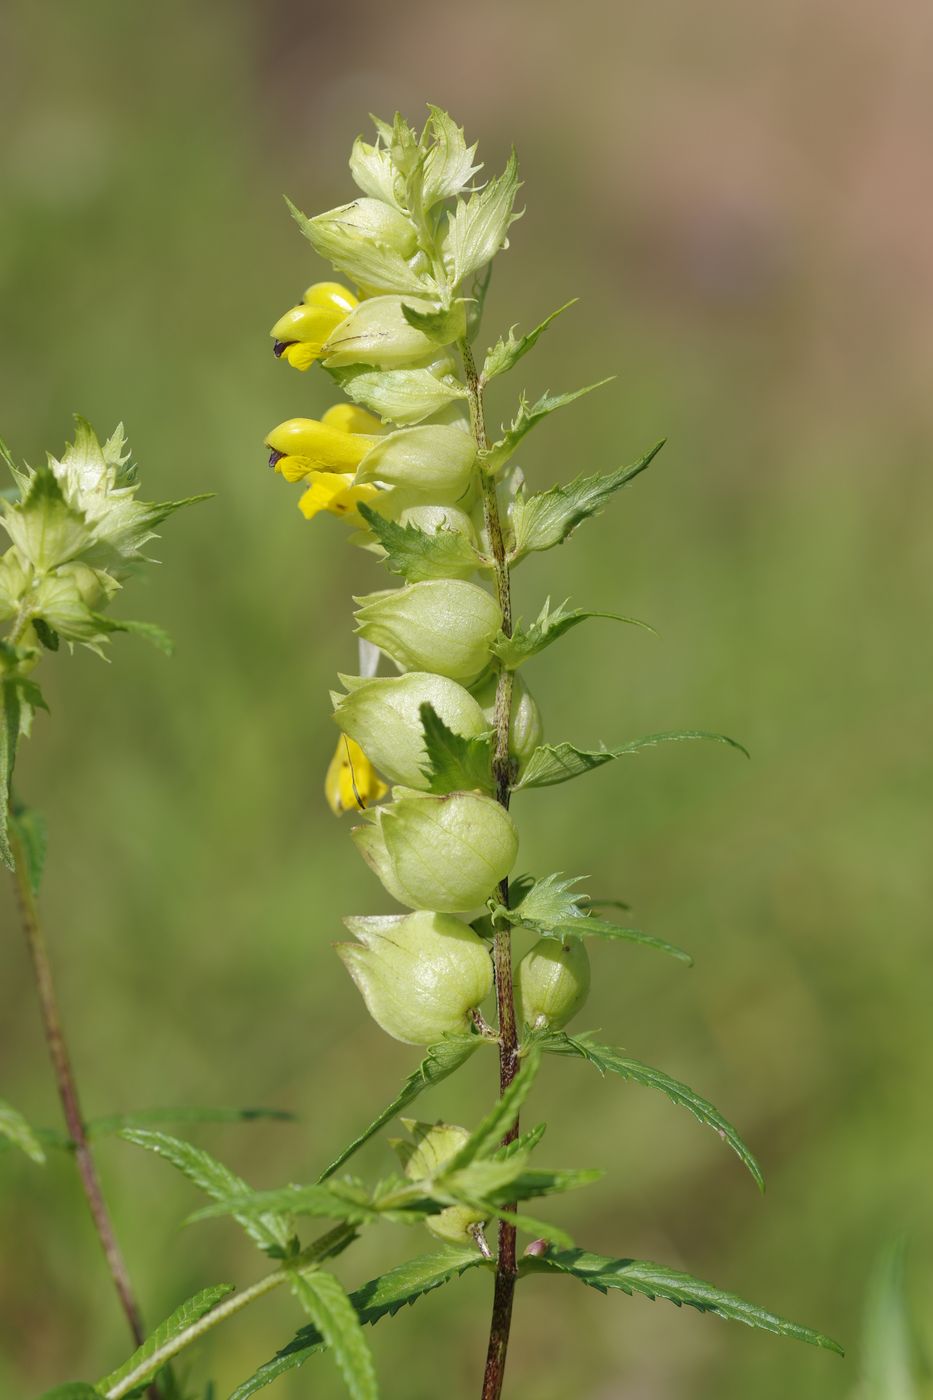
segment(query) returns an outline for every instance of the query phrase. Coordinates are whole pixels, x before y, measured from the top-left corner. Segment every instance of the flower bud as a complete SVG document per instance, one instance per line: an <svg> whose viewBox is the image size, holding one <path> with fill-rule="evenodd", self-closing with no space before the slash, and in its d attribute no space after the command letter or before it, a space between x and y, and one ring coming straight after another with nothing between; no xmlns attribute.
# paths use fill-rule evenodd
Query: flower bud
<svg viewBox="0 0 933 1400"><path fill-rule="evenodd" d="M445 1035L466 1033L470 1026L470 1012L488 996L493 986L492 966L487 947L465 924L447 915L427 911L406 915L354 918L343 921L359 942L338 944L336 950L362 993L369 1014L391 1037L409 1044L430 1045L441 1041Z"/></svg>
<svg viewBox="0 0 933 1400"><path fill-rule="evenodd" d="M519 776L535 749L543 742L543 725L539 708L527 685L519 674L515 673L513 677L512 704L509 737L509 752L517 762ZM490 725L495 722L496 678L490 676L474 694Z"/></svg>
<svg viewBox="0 0 933 1400"><path fill-rule="evenodd" d="M401 789L391 804L368 813L369 820L351 833L360 851L392 897L410 908L453 913L470 911L481 906L513 867L518 848L518 833L507 811L491 798L472 792L458 792L440 797Z"/></svg>
<svg viewBox="0 0 933 1400"><path fill-rule="evenodd" d="M326 773L324 789L328 803L335 815L340 816L346 811L358 812L366 809L386 795L388 788L378 777L369 759L360 746L352 739L343 734L339 740L333 757Z"/></svg>
<svg viewBox="0 0 933 1400"><path fill-rule="evenodd" d="M476 737L488 728L484 714L472 696L458 683L440 675L422 672L411 672L399 677L378 677L354 684L349 694L336 698L334 717L342 730L365 749L374 763L391 781L415 788L427 787L424 771L427 762L419 707L428 702L449 728L465 737Z"/></svg>
<svg viewBox="0 0 933 1400"><path fill-rule="evenodd" d="M424 425L400 430L389 434L371 445L359 468L359 480L376 481L392 486L401 486L433 501L455 501L463 495L471 483L475 464L475 445L467 432L455 425Z"/></svg>
<svg viewBox="0 0 933 1400"><path fill-rule="evenodd" d="M378 646L402 669L433 671L456 680L468 681L479 675L488 662L490 645L501 627L501 611L495 599L478 585L460 580L434 579L418 582L396 590L387 590L356 599L361 605L356 614L358 634Z"/></svg>
<svg viewBox="0 0 933 1400"><path fill-rule="evenodd" d="M408 1179L416 1181L435 1176L468 1140L469 1134L465 1128L443 1123L428 1124L408 1118L401 1118L402 1123L413 1139L390 1139L390 1144L402 1163L404 1174ZM475 1228L485 1223L483 1214L469 1207L453 1206L427 1218L424 1225L439 1239L456 1244L463 1244L473 1239Z"/></svg>
<svg viewBox="0 0 933 1400"><path fill-rule="evenodd" d="M390 248L402 259L407 259L416 252L418 244L416 231L412 223L398 210L377 198L364 197L316 216L309 221L316 234L316 245L326 239L330 250L326 255L330 258L335 253L344 255L344 261L348 261L361 243L378 242Z"/></svg>
<svg viewBox="0 0 933 1400"><path fill-rule="evenodd" d="M313 472L323 470L352 473L370 450L372 440L369 436L356 432L349 432L317 420L304 418L294 418L277 425L266 437L265 444L271 451L270 464L288 481L293 482L303 479Z"/></svg>
<svg viewBox="0 0 933 1400"><path fill-rule="evenodd" d="M581 939L574 939L563 943L544 937L520 961L515 976L515 992L523 1021L530 1027L545 1026L557 1030L566 1025L586 1001L590 984L590 966L587 952Z"/></svg>
<svg viewBox="0 0 933 1400"><path fill-rule="evenodd" d="M380 295L365 300L332 331L321 352L326 367L330 369L348 365L364 364L384 369L390 369L429 362L437 356L437 345L424 333L409 324L402 311L403 302L419 310L430 311L433 304L422 299L388 295Z"/></svg>

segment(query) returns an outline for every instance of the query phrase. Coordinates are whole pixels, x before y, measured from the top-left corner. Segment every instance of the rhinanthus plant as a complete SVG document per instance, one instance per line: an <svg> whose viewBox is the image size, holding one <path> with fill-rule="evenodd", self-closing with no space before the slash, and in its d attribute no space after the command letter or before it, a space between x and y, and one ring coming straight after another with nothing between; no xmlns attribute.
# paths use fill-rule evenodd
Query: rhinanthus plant
<svg viewBox="0 0 933 1400"><path fill-rule="evenodd" d="M71 1386L71 1400L119 1400L166 1376L165 1365L208 1330L282 1284L292 1291L310 1321L230 1397L245 1400L319 1351L331 1349L351 1396L371 1400L379 1390L363 1329L472 1269L488 1273L494 1297L481 1395L493 1400L502 1393L515 1287L531 1275L572 1278L592 1288L663 1299L839 1352L834 1341L663 1264L609 1257L576 1245L562 1228L529 1213L527 1202L587 1186L602 1172L539 1163L543 1124L520 1128L519 1116L548 1056L572 1057L606 1075L658 1089L724 1140L762 1187L761 1168L732 1125L693 1089L568 1025L585 1008L590 978L587 939L639 944L689 963L689 955L649 933L602 918L564 873L515 874L524 796L660 743L703 738L741 748L721 735L690 731L654 734L594 749L544 739L540 712L522 669L570 630L592 617L628 618L539 601L525 625L512 612L512 572L527 557L561 544L652 463L660 443L631 465L545 487L529 484L515 457L531 428L597 385L530 401L522 394L510 424L497 439L486 431L486 385L514 370L556 316L522 336L510 329L477 361L475 350L493 258L507 247L520 182L514 153L500 176L479 184L475 148L446 113L432 106L422 132L400 118L376 122L376 140L354 142L349 169L361 193L345 205L310 218L291 208L304 237L342 280L314 282L271 328L275 355L299 372L319 365L336 399L320 419L295 417L273 428L265 441L276 476L302 488L296 504L308 520L324 512L345 518L352 543L385 562L390 587L355 599L360 673L343 675L331 699L339 737L324 785L333 812L355 814L352 840L395 908L389 913L351 915L337 950L373 1019L390 1037L426 1049L398 1095L312 1182L256 1191L192 1144L148 1128L125 1129L125 1138L168 1159L212 1199L197 1217L232 1216L276 1266L242 1293L217 1284L184 1303L126 1363L97 1383ZM368 1225L381 1221L430 1230L433 1245L348 1294L327 1267ZM418 1097L475 1059L491 1079L496 1059L498 1098L473 1127L401 1117ZM402 1170L371 1185L343 1171L357 1149L399 1118L406 1135L389 1139ZM295 1225L303 1216L330 1222L325 1232L302 1240Z"/></svg>

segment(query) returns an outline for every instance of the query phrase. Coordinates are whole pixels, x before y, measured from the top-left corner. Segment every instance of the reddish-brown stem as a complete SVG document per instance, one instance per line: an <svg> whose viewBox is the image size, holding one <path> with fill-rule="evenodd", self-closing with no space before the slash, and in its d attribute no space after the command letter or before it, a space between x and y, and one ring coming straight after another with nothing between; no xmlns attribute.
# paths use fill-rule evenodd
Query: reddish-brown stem
<svg viewBox="0 0 933 1400"><path fill-rule="evenodd" d="M493 1307L481 1400L500 1400L504 1379L517 1271L515 1227L500 1220ZM499 1094L504 1093L515 1077L519 1064L518 1041L513 992L511 942L509 925L496 925L493 954L499 1033ZM495 480L485 471L481 460L484 523L493 559L496 591L502 614L502 629L507 637L512 633L510 579L508 559L504 542ZM513 775L509 747L513 683L511 671L500 665L497 680L494 726L493 774L497 801L508 810ZM488 446L483 409L483 388L468 342L461 346L468 388L471 424L478 451L482 453ZM499 886L497 893L500 904L508 909L509 891L507 878ZM517 1120L503 1140L506 1144L517 1138L519 1127Z"/></svg>

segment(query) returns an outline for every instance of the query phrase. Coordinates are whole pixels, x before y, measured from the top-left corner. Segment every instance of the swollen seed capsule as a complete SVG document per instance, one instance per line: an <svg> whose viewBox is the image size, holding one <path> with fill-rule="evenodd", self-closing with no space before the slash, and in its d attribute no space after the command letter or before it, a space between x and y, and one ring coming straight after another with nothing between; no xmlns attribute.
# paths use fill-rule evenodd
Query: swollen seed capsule
<svg viewBox="0 0 933 1400"><path fill-rule="evenodd" d="M466 925L448 915L425 911L407 915L345 919L345 924L359 942L338 944L335 948L362 994L371 1017L391 1037L409 1044L432 1045L448 1034L464 1034L470 1027L470 1012L488 996L493 986L492 966L486 944Z"/></svg>
<svg viewBox="0 0 933 1400"><path fill-rule="evenodd" d="M334 717L341 729L362 747L379 770L392 781L414 788L427 788L424 736L419 707L428 702L448 727L464 737L476 737L489 728L482 710L470 694L456 682L434 673L411 672L399 677L380 677L353 683L349 694L336 698Z"/></svg>
<svg viewBox="0 0 933 1400"><path fill-rule="evenodd" d="M517 763L519 776L536 748L544 741L543 724L539 708L526 684L519 674L514 674L509 738L509 751ZM496 679L492 677L474 690L475 697L481 706L490 726L495 722Z"/></svg>
<svg viewBox="0 0 933 1400"><path fill-rule="evenodd" d="M431 501L457 501L471 484L476 456L475 446L469 434L457 425L432 424L403 429L389 434L375 442L360 465L360 481L375 481L392 486L401 486Z"/></svg>
<svg viewBox="0 0 933 1400"><path fill-rule="evenodd" d="M322 349L322 357L327 368L358 364L390 369L425 363L437 355L437 346L430 338L407 322L402 310L403 303L421 311L433 311L433 303L417 298L387 295L372 297L362 302L332 331Z"/></svg>
<svg viewBox="0 0 933 1400"><path fill-rule="evenodd" d="M564 943L544 937L521 960L515 974L515 991L522 1018L531 1027L545 1026L556 1030L566 1025L586 1001L590 984L590 966L588 956L582 940L576 939Z"/></svg>
<svg viewBox="0 0 933 1400"><path fill-rule="evenodd" d="M368 814L369 820L351 833L360 851L392 897L410 908L450 913L465 912L481 907L499 882L510 872L518 852L518 835L509 813L492 799L473 792L459 792L440 797L397 788L395 801Z"/></svg>
<svg viewBox="0 0 933 1400"><path fill-rule="evenodd" d="M430 1124L403 1117L402 1122L411 1139L390 1139L390 1144L402 1163L404 1174L408 1179L416 1181L435 1176L466 1142L470 1135L466 1129L456 1125L441 1123ZM485 1224L485 1215L470 1207L454 1206L427 1218L425 1223L429 1231L441 1240L461 1245L471 1241L476 1227Z"/></svg>
<svg viewBox="0 0 933 1400"><path fill-rule="evenodd" d="M403 670L433 671L459 681L468 681L479 675L488 662L490 646L501 626L501 610L492 595L474 583L443 579L418 582L396 590L388 590L357 599L361 606L356 614L358 635L378 646Z"/></svg>

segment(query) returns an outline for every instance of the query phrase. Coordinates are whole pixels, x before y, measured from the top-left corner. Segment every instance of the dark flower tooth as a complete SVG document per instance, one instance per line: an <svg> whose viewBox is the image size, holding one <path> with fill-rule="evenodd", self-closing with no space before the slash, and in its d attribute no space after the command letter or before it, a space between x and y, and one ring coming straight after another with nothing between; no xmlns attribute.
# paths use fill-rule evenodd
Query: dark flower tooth
<svg viewBox="0 0 933 1400"><path fill-rule="evenodd" d="M278 461L282 459L286 454L271 448L269 458L269 467L274 469Z"/></svg>
<svg viewBox="0 0 933 1400"><path fill-rule="evenodd" d="M278 340L274 342L273 348L273 352L276 358L280 358L289 344L294 342L283 342Z"/></svg>

